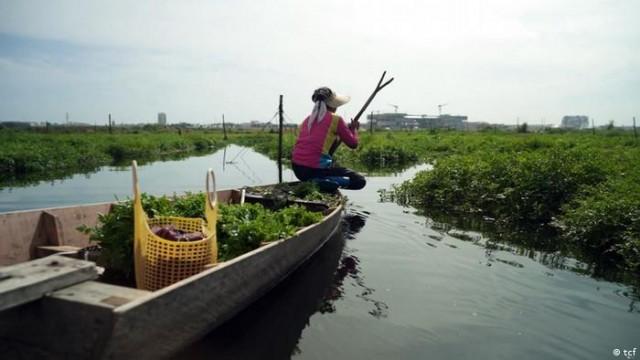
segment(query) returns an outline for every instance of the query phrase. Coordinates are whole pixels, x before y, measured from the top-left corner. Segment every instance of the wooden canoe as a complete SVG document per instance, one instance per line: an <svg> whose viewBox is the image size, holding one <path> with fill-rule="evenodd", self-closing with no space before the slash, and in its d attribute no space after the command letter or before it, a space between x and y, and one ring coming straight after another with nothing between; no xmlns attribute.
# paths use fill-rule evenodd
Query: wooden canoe
<svg viewBox="0 0 640 360"><path fill-rule="evenodd" d="M280 282L318 250L339 228L342 206L328 211L320 222L300 230L292 237L267 244L259 248L162 289L152 292L87 280L51 291L39 299L0 311L0 359L13 355L25 358L132 359L155 359L167 357L216 328L263 295ZM28 261L45 250L87 246L88 238L75 229L80 224L95 225L98 213L108 211L111 203L0 214L0 266ZM239 190L218 191L219 202L237 201ZM12 267L0 268L0 273ZM3 281L0 276L0 289Z"/></svg>

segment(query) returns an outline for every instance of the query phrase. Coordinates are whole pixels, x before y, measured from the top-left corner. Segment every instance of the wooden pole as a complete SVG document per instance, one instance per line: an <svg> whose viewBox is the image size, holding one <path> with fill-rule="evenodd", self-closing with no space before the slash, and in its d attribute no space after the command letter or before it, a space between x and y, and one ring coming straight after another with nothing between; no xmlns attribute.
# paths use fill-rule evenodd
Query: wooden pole
<svg viewBox="0 0 640 360"><path fill-rule="evenodd" d="M225 145L223 152L223 164L222 169L223 167L223 172L225 171L226 159L226 154L227 146Z"/></svg>
<svg viewBox="0 0 640 360"><path fill-rule="evenodd" d="M280 95L279 100L279 108L278 112L279 116L279 129L278 134L279 132L278 143L278 182L282 184L282 163L283 141L283 95Z"/></svg>
<svg viewBox="0 0 640 360"><path fill-rule="evenodd" d="M372 135L374 130L373 125L373 120L374 114L372 110L370 118L370 132Z"/></svg>
<svg viewBox="0 0 640 360"><path fill-rule="evenodd" d="M384 71L375 89L352 121L352 122L349 126L351 127L353 124L358 122L360 117L377 94L380 91L394 80L394 78L392 78L387 81L383 83L385 75L386 75L386 71ZM329 155L332 156L334 154L341 142L338 137L332 144L329 150Z"/></svg>
<svg viewBox="0 0 640 360"><path fill-rule="evenodd" d="M108 117L108 131L110 135L112 132L112 124L111 115L109 112Z"/></svg>
<svg viewBox="0 0 640 360"><path fill-rule="evenodd" d="M594 136L596 132L595 131L595 121L593 117L592 120L592 132Z"/></svg>
<svg viewBox="0 0 640 360"><path fill-rule="evenodd" d="M638 141L638 137L636 125L636 119L637 118L633 117L633 123L634 135L636 142Z"/></svg>
<svg viewBox="0 0 640 360"><path fill-rule="evenodd" d="M223 139L225 140L229 139L227 137L225 121L224 116L224 114L222 114L222 118L223 132L224 136Z"/></svg>

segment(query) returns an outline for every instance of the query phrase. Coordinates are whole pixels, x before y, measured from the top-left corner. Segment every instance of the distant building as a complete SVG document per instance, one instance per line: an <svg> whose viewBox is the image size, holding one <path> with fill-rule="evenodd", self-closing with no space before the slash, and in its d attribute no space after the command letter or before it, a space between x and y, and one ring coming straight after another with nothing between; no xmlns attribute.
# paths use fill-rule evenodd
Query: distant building
<svg viewBox="0 0 640 360"><path fill-rule="evenodd" d="M495 126L494 125L487 122L466 122L465 125L465 130L470 131L480 131L488 129L495 128Z"/></svg>
<svg viewBox="0 0 640 360"><path fill-rule="evenodd" d="M416 128L433 129L453 129L464 130L468 118L467 116L453 115L441 115L437 116L421 115L411 115L404 113L383 113L368 115L367 119L374 122L376 128L383 129L412 129Z"/></svg>
<svg viewBox="0 0 640 360"><path fill-rule="evenodd" d="M588 116L580 115L576 115L574 116L564 116L561 121L561 128L580 129L589 128L589 120Z"/></svg>
<svg viewBox="0 0 640 360"><path fill-rule="evenodd" d="M162 126L166 126L167 123L166 114L162 112L160 113L158 113L158 125Z"/></svg>
<svg viewBox="0 0 640 360"><path fill-rule="evenodd" d="M468 118L467 116L453 115L446 115L432 116L422 115L416 118L419 128L434 129L451 129L464 130Z"/></svg>
<svg viewBox="0 0 640 360"><path fill-rule="evenodd" d="M33 126L33 124L29 122L13 121L3 121L5 122L0 122L0 128L4 128L23 129L27 129Z"/></svg>
<svg viewBox="0 0 640 360"><path fill-rule="evenodd" d="M416 119L409 119L408 114L404 113L382 113L380 114L367 115L367 118L370 122L372 119L377 129L404 129L417 127Z"/></svg>

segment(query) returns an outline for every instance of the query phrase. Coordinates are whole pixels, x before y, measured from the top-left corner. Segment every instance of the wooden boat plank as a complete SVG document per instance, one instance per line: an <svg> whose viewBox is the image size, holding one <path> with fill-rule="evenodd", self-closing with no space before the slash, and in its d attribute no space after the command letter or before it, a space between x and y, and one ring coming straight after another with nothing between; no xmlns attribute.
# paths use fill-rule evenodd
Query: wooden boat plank
<svg viewBox="0 0 640 360"><path fill-rule="evenodd" d="M77 246L63 245L58 246L38 246L36 249L36 258L40 258L56 254L64 253L66 255L72 253L76 253L83 248Z"/></svg>
<svg viewBox="0 0 640 360"><path fill-rule="evenodd" d="M99 359L107 342L111 336L114 317L113 309L108 306L98 306L80 301L72 301L55 297L47 296L42 299L0 312L0 354L13 354L17 355L9 358L38 359Z"/></svg>
<svg viewBox="0 0 640 360"><path fill-rule="evenodd" d="M37 247L50 245L55 246L66 245L82 247L89 245L89 236L75 229L80 225L95 226L98 220L97 213L107 213L113 203L96 204L25 211L6 213L0 213L0 226L3 230L3 234L0 240L0 266L9 265L27 261L35 256Z"/></svg>
<svg viewBox="0 0 640 360"><path fill-rule="evenodd" d="M33 244L42 210L32 212L23 212L0 214L0 227L5 235L0 243L0 266L4 266L26 261L30 260L30 248ZM34 244L37 245L45 245L43 244Z"/></svg>
<svg viewBox="0 0 640 360"><path fill-rule="evenodd" d="M0 268L4 279L0 281L0 311L5 310L29 302L36 300L55 290L85 281L95 279L99 276L94 263L69 258L61 256L51 256L29 262Z"/></svg>
<svg viewBox="0 0 640 360"><path fill-rule="evenodd" d="M48 295L49 297L66 301L82 303L86 305L90 305L106 307L113 309L137 299L148 297L152 292L145 290L114 285L93 281L88 281L58 290Z"/></svg>

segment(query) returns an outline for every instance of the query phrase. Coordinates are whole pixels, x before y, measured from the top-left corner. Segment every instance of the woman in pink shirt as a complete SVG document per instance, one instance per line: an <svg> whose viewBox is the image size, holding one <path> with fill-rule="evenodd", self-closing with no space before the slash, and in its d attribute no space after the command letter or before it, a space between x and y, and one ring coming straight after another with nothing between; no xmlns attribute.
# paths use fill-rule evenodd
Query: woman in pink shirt
<svg viewBox="0 0 640 360"><path fill-rule="evenodd" d="M352 149L356 148L358 144L358 138L357 133L358 123L353 123L348 127L342 118L335 114L338 107L347 103L351 97L336 94L325 86L314 91L312 98L314 105L313 112L300 124L299 135L293 149L292 158L292 168L297 178L302 181L315 179L332 181L344 188L355 190L362 189L366 184L364 177L352 170L340 167L335 167L329 151L335 140L339 139Z"/></svg>

